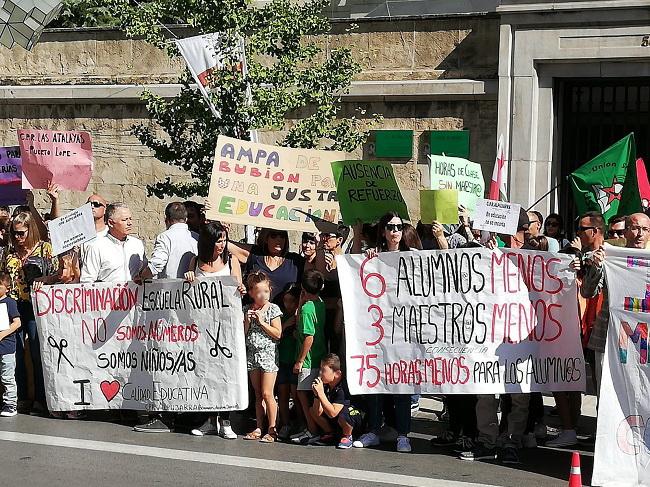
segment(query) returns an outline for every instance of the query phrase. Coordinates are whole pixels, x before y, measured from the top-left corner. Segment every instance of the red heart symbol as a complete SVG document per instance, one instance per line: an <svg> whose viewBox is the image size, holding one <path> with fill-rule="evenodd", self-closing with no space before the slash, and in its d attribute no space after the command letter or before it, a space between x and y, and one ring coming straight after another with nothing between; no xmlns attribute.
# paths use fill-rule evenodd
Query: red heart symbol
<svg viewBox="0 0 650 487"><path fill-rule="evenodd" d="M100 388L107 401L109 402L119 393L121 385L117 380L110 382L105 380L100 383Z"/></svg>

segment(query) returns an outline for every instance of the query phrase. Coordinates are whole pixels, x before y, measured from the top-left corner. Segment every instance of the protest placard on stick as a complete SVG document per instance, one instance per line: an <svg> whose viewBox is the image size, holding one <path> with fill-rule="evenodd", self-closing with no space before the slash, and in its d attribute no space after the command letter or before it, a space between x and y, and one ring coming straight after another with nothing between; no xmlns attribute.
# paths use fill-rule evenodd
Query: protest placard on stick
<svg viewBox="0 0 650 487"><path fill-rule="evenodd" d="M454 189L443 189L439 190L420 190L420 218L422 222L427 223L434 221L443 224L457 224L459 220L459 216L458 207L459 203L458 199L459 195L458 191Z"/></svg>
<svg viewBox="0 0 650 487"><path fill-rule="evenodd" d="M331 164L336 183L337 193L344 224L353 225L359 221L366 223L374 223L389 211L396 211L404 220L410 220L408 209L394 175L392 166L389 162L369 161L338 161Z"/></svg>
<svg viewBox="0 0 650 487"><path fill-rule="evenodd" d="M516 235L520 212L520 205L508 202L485 199L479 199L477 202L473 222L473 228L490 232L508 235Z"/></svg>
<svg viewBox="0 0 650 487"><path fill-rule="evenodd" d="M20 156L20 149L17 145L12 147L0 147L0 204L5 205L24 204L26 200L26 191L22 189L22 164Z"/></svg>
<svg viewBox="0 0 650 487"><path fill-rule="evenodd" d="M73 248L96 238L97 233L95 227L91 204L87 204L47 223L52 245L53 255L58 255L67 251Z"/></svg>
<svg viewBox="0 0 650 487"><path fill-rule="evenodd" d="M437 155L430 155L430 186L432 190L441 189L456 189L458 192L458 203L463 206L472 214L475 209L477 200L484 197L485 185L481 165L462 158Z"/></svg>
<svg viewBox="0 0 650 487"><path fill-rule="evenodd" d="M18 136L21 153L22 167L22 188L27 189L47 189L50 182L59 185L59 188L80 191L85 191L92 175L93 166L91 138L89 132L77 131L26 130L18 130Z"/></svg>
<svg viewBox="0 0 650 487"><path fill-rule="evenodd" d="M83 409L127 409L176 412L234 410L245 409L248 403L246 359L241 298L234 277L199 278L192 283L178 279L146 281L141 287L133 283L103 283L45 286L32 294L39 334L48 409L54 411L67 411Z"/></svg>
<svg viewBox="0 0 650 487"><path fill-rule="evenodd" d="M330 165L332 161L344 158L344 152L288 148L254 143L219 135L217 145L208 198L210 205L207 215L208 219L277 229L316 232L316 227L309 215L337 223L340 217L335 185Z"/></svg>

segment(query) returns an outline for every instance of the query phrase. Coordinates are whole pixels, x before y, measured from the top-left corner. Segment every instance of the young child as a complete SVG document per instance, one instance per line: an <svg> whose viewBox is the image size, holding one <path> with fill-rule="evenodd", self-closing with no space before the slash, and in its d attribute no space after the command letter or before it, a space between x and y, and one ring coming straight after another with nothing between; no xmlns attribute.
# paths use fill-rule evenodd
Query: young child
<svg viewBox="0 0 650 487"><path fill-rule="evenodd" d="M362 421L362 413L351 405L350 395L343 377L339 356L330 353L324 357L320 364L320 376L313 381L312 388L315 398L311 411L312 418L325 433L320 436L319 444L331 444L334 440L334 431L336 426L340 427L342 434L337 449L350 449L353 443L352 437L353 429L360 426Z"/></svg>
<svg viewBox="0 0 650 487"><path fill-rule="evenodd" d="M290 415L289 400L292 396L297 405L297 396L296 392L298 377L293 371L296 353L296 340L295 335L297 318L296 314L300 303L301 288L298 286L293 286L283 294L283 302L285 313L282 319L282 337L279 346L279 369L277 378L278 386L279 411L280 421L282 425L279 432L279 438L283 440L289 438L290 428ZM298 406L297 410L301 410Z"/></svg>
<svg viewBox="0 0 650 487"><path fill-rule="evenodd" d="M246 435L244 440L258 440L265 443L272 443L277 440L276 424L277 406L274 395L274 388L278 366L278 350L277 343L280 339L282 333L281 320L282 312L278 306L270 302L271 284L269 277L261 272L253 272L247 278L247 290L254 304L244 306L244 326L246 338L247 364L250 378L255 394L256 422L256 429ZM265 409L268 422L268 433L262 436L265 416Z"/></svg>
<svg viewBox="0 0 650 487"><path fill-rule="evenodd" d="M8 296L7 294L11 285L11 279L8 273L0 273L0 383L4 386L3 405L0 415L2 417L13 417L17 415L17 388L15 376L16 362L15 354L16 350L16 339L15 332L21 327L20 316L17 307L16 301Z"/></svg>
<svg viewBox="0 0 650 487"><path fill-rule="evenodd" d="M324 277L319 271L312 269L303 272L301 304L297 329L297 337L298 341L296 362L292 371L298 375L297 393L307 424L307 430L291 438L293 443L310 444L318 441L318 426L310 413L310 399L313 381L319 376L321 360L327 352L327 345L325 335L325 322L326 316L325 305L319 296L324 286Z"/></svg>

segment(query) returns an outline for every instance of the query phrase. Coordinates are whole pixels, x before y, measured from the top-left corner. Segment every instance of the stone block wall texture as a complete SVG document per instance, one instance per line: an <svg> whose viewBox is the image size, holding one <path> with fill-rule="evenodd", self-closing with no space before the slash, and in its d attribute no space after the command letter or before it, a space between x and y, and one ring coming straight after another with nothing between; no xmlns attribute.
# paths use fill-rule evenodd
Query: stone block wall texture
<svg viewBox="0 0 650 487"><path fill-rule="evenodd" d="M133 124L152 123L143 104L99 100L95 103L70 104L39 102L0 104L0 145L16 145L16 130L20 128L87 130L92 134L96 168L87 193L63 192L61 202L65 211L83 204L90 192L99 192L110 201L123 200L132 206L138 234L146 240L149 249L156 234L164 229L162 213L169 200L147 197L145 185L170 176L180 179L188 176L159 162L130 132ZM331 35L314 39L324 47L324 57L337 47L350 47L363 69L356 79L374 81L395 81L427 79L496 79L498 63L498 19L482 17L464 17L436 20L363 21L357 24L333 23ZM138 84L175 83L184 66L183 59L169 59L165 53L140 40L125 39L120 32L108 30L82 30L62 32L46 32L32 51L0 49L0 85ZM355 115L374 129L410 129L414 131L414 159L395 164L395 171L414 218L419 217L418 188L428 185L428 167L423 148L428 130L453 129L470 129L471 159L484 165L484 173L488 181L495 153L497 101L464 99L445 101L401 101L345 102L341 115ZM377 126L369 125L372 113L382 114L384 120ZM261 141L273 142L279 138L280 133L264 133ZM360 147L351 157L362 158L368 147ZM42 191L37 201L44 209L47 203ZM288 116L287 125L294 123L299 114ZM237 229L233 238L241 237L241 229Z"/></svg>

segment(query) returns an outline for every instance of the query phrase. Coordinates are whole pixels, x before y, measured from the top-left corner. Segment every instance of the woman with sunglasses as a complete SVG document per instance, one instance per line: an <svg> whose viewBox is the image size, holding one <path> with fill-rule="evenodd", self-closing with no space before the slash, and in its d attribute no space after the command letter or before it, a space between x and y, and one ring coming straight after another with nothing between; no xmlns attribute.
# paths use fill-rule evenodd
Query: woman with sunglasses
<svg viewBox="0 0 650 487"><path fill-rule="evenodd" d="M57 261L52 258L52 249L51 244L42 240L35 218L28 212L21 212L14 217L10 228L11 250L0 263L0 270L10 274L12 282L10 296L17 301L22 325L18 337L16 351L16 375L19 405L23 404L22 410L28 398L28 384L24 353L24 339L29 338L29 348L32 365L34 389L34 402L30 410L36 413L43 414L47 413L40 347L33 307L31 302L30 291L35 279L49 275L56 271Z"/></svg>
<svg viewBox="0 0 650 487"><path fill-rule="evenodd" d="M563 219L559 214L555 213L549 214L544 223L544 234L545 236L553 238L558 241L560 248L561 249L565 248L570 243L565 234Z"/></svg>
<svg viewBox="0 0 650 487"><path fill-rule="evenodd" d="M397 431L397 452L411 453L411 446L408 436L411 425L411 394L393 394L391 395L367 395L368 421L369 431L361 436L358 440L353 443L353 447L360 448L379 445L380 441L378 433L382 425L382 416L388 420L394 416L394 424ZM389 212L380 219L377 228L377 248L367 250L364 254L372 260L379 252L391 252L415 250L409 247L403 237L404 223L401 217L395 212Z"/></svg>

